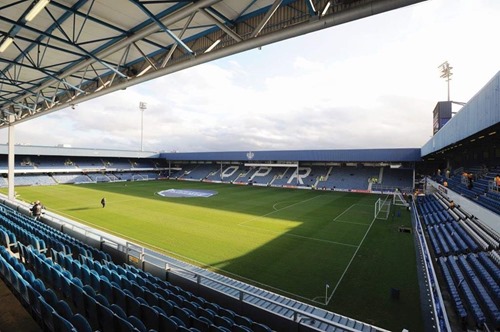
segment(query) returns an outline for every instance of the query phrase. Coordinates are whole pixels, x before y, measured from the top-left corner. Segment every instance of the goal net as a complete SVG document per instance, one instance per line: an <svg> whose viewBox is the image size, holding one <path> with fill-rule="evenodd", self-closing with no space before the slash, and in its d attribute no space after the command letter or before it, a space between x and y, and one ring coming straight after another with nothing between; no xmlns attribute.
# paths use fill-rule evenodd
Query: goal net
<svg viewBox="0 0 500 332"><path fill-rule="evenodd" d="M141 181L148 180L148 179L147 175L144 175L136 174L131 177L131 181Z"/></svg>
<svg viewBox="0 0 500 332"><path fill-rule="evenodd" d="M384 199L380 198L376 201L374 211L374 219L380 219L387 220L389 216L391 205L391 201L388 196Z"/></svg>
<svg viewBox="0 0 500 332"><path fill-rule="evenodd" d="M401 193L402 192L395 192L393 196L393 205L402 206L408 207L409 205L409 204L406 200Z"/></svg>
<svg viewBox="0 0 500 332"><path fill-rule="evenodd" d="M107 176L103 175L101 176L97 176L95 177L95 181L96 183L101 182L110 182L110 180Z"/></svg>

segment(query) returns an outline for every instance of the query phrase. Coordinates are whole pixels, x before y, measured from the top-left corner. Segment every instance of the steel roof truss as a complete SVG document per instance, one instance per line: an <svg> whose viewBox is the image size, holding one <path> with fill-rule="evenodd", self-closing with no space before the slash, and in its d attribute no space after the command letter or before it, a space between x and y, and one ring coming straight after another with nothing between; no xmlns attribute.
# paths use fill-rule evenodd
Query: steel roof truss
<svg viewBox="0 0 500 332"><path fill-rule="evenodd" d="M266 13L264 17L259 23L257 27L254 30L251 35L252 38L257 37L265 26L266 25L277 10L283 1L284 0L275 0L273 4L269 10Z"/></svg>
<svg viewBox="0 0 500 332"><path fill-rule="evenodd" d="M160 68L164 68L167 64L168 62L171 58L177 47L177 44L173 44L162 62L160 66ZM195 11L190 15L183 28L179 35L180 38L182 38L184 34L190 25L193 19L197 12Z"/></svg>
<svg viewBox="0 0 500 332"><path fill-rule="evenodd" d="M318 14L315 6L312 0L305 0L307 6L309 10L309 15L310 13L311 17L316 16Z"/></svg>
<svg viewBox="0 0 500 332"><path fill-rule="evenodd" d="M160 29L166 33L179 45L189 54L193 56L195 55L195 52L194 52L179 38L164 24L140 2L136 0L130 0L130 1L143 11L148 17L160 27Z"/></svg>
<svg viewBox="0 0 500 332"><path fill-rule="evenodd" d="M206 9L201 9L199 12L205 15L208 19L216 24L219 28L236 41L239 42L243 41L243 38L240 36L235 32L226 26L225 23L221 22L218 17L210 11Z"/></svg>

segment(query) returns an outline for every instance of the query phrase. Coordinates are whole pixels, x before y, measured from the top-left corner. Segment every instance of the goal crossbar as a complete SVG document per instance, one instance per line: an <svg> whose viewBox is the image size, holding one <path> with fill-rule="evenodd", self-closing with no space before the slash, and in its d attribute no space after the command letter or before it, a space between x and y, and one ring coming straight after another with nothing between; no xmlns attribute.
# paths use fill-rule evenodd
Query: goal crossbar
<svg viewBox="0 0 500 332"><path fill-rule="evenodd" d="M391 205L391 201L388 196L384 199L380 198L375 202L374 213L374 219L380 219L387 220L389 216Z"/></svg>

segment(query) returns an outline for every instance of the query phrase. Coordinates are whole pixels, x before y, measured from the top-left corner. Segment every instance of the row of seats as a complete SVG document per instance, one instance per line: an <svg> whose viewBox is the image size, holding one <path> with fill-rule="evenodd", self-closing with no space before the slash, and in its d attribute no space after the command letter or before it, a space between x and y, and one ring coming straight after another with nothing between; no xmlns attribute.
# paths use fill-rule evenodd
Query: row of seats
<svg viewBox="0 0 500 332"><path fill-rule="evenodd" d="M472 249L465 241L462 237L463 236L473 242L461 228L456 223L452 224L444 224L433 226L428 227L427 230L431 239L433 247L435 251L437 257L444 255L456 254L468 252ZM477 250L477 246L474 242L472 244L476 250Z"/></svg>
<svg viewBox="0 0 500 332"><path fill-rule="evenodd" d="M54 300L54 293L45 288L43 283L40 279L36 279L30 270L26 270L22 264L4 247L0 245L0 274L5 283L9 286L16 297L20 300L21 304L27 308L30 313L45 331L70 332L91 332L93 331L85 318L79 314L73 314L67 303L63 301L52 301L52 305L48 303L50 299Z"/></svg>
<svg viewBox="0 0 500 332"><path fill-rule="evenodd" d="M493 230L477 220L477 219L459 207L449 208L449 201L443 196L439 194L436 194L423 197L418 197L417 202L417 208L427 228L433 228L430 226L436 226L451 223L452 231L449 225L445 227L450 230L449 235L451 236L450 241L453 241L452 237L458 232L457 241L464 240L469 246L468 250L473 251L477 251L476 246L479 246L481 250L500 249L500 235ZM478 244L474 245L470 242L475 242ZM474 241L470 241L471 237ZM459 230L460 227L463 231Z"/></svg>
<svg viewBox="0 0 500 332"><path fill-rule="evenodd" d="M449 293L450 294L455 311L463 324L466 324L466 320L468 316L467 311L459 293L457 285L455 284L452 276L446 264L446 258L442 257L438 261L440 265L441 271Z"/></svg>
<svg viewBox="0 0 500 332"><path fill-rule="evenodd" d="M461 256L456 259L450 256L447 260L448 265L454 277L455 283L461 289L470 309L473 313L476 322L480 327L486 320L483 312L486 312L494 327L495 328L500 327L500 312L497 305L473 271L466 262L464 257Z"/></svg>
<svg viewBox="0 0 500 332"><path fill-rule="evenodd" d="M143 323L146 329L139 328L140 331L155 330L161 330L160 325L166 321L170 322L169 326L194 328L198 331L270 331L266 326L254 322L227 309L223 309L214 304L192 295L189 300L174 292L175 288L166 282L162 282L164 287L159 286L148 279L144 279L129 270L128 271L111 263L101 265L97 261L92 261L93 267L100 265L102 274L98 275L96 270L91 270L86 263L92 262L90 258L84 258L84 265L69 256L56 255L59 261L63 256L63 267L32 249L28 248L20 251L27 254L26 265L33 266L37 273L41 273L41 279L56 290L60 290L63 297L67 300L71 299L72 303L79 312L84 312L91 326L96 329L107 329L99 323L98 310L92 308L101 305L110 309L111 304L121 308L127 317L133 316ZM89 296L99 303L95 303Z"/></svg>
<svg viewBox="0 0 500 332"><path fill-rule="evenodd" d="M440 193L417 198L417 209L426 227L426 231L435 255L438 259L440 269L456 313L464 325L470 319L481 329L485 323L494 329L500 327L500 290L499 286L500 278L499 262L495 262L496 252L500 235L481 223L466 211L458 207L450 208L448 199ZM437 219L428 218L426 223L425 216L435 215Z"/></svg>
<svg viewBox="0 0 500 332"><path fill-rule="evenodd" d="M99 260L111 260L110 256L104 252L82 242L67 234L57 230L47 225L37 221L29 217L25 216L10 208L5 206L0 206L0 224L12 232L17 236L23 236L24 231L32 236L45 246L41 252L49 248L53 248L58 251L61 251L67 254L73 254L76 258L81 254L85 256L93 257ZM24 241L18 238L17 240Z"/></svg>

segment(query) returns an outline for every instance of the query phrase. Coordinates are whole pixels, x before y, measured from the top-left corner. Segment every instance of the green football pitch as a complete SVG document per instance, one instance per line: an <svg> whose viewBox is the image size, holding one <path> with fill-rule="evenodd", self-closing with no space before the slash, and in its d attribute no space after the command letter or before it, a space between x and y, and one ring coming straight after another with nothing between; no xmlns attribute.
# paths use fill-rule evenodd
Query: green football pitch
<svg viewBox="0 0 500 332"><path fill-rule="evenodd" d="M48 210L155 250L212 270L305 302L394 331L406 328L412 331L423 331L419 299L414 242L411 234L399 232L399 226L410 226L410 213L404 208L392 205L388 220L374 219L374 205L376 200L385 196L349 193L173 181L140 181L75 185L16 187L17 198L29 202L40 199ZM166 189L213 190L218 193L212 197L166 198L156 193ZM391 298L391 288L400 289L400 299ZM108 204L103 209L99 201L105 196ZM329 305L324 305L326 293Z"/></svg>

